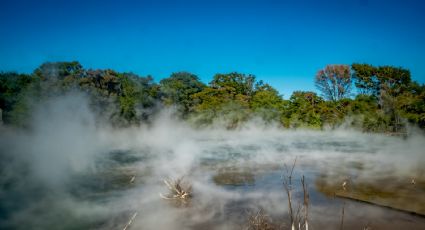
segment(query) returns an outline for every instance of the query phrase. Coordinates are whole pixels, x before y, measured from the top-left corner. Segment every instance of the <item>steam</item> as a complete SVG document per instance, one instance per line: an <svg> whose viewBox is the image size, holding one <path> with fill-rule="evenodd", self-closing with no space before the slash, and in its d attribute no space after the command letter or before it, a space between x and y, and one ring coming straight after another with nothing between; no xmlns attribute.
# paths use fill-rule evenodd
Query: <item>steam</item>
<svg viewBox="0 0 425 230"><path fill-rule="evenodd" d="M94 115L84 94L74 92L61 97L51 99L40 104L34 112L30 130L23 131L0 126L0 186L0 229L122 229L134 213L138 213L130 227L136 229L238 229L246 223L247 211L261 207L274 218L284 222L287 215L287 205L280 178L283 163L290 163L297 155L298 161L295 172L295 178L306 175L312 198L312 226L317 228L327 221L338 228L339 201L329 199L314 190L315 179L320 173L339 180L341 175L349 176L358 181L372 180L379 175L390 173L397 177L406 178L423 176L423 167L425 160L423 145L425 138L421 133L405 139L343 130L330 131L283 130L275 126L254 120L235 130L228 130L218 125L196 130L188 124L173 118L173 111L163 110L152 123L123 129L114 128L106 123L99 122ZM158 195L167 191L162 179L175 179L182 176L192 183L194 196L188 208L177 208ZM359 207L367 210L367 214L352 213L353 217L384 218L389 214L372 207ZM424 224L424 220L419 220L419 224ZM358 208L359 204L350 204Z"/></svg>

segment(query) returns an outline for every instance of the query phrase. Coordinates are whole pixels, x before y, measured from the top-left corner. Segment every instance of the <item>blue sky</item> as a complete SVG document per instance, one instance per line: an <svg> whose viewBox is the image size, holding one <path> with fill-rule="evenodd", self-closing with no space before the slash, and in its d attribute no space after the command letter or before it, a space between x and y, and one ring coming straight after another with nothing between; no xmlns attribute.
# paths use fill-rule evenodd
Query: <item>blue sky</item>
<svg viewBox="0 0 425 230"><path fill-rule="evenodd" d="M375 65L395 65L410 69L414 80L425 84L425 1L402 0L398 1L385 0L319 1L294 0L278 1L153 1L68 1L57 0L46 1L0 0L0 71L30 72L45 61L67 61L78 60L86 68L110 68L120 71L130 71L143 76L150 74L158 81L176 71L187 71L197 74L205 83L209 82L214 74L236 71L253 74L277 88L286 98L295 90L315 90L313 80L315 73L327 64L350 64L354 62L369 63Z"/></svg>

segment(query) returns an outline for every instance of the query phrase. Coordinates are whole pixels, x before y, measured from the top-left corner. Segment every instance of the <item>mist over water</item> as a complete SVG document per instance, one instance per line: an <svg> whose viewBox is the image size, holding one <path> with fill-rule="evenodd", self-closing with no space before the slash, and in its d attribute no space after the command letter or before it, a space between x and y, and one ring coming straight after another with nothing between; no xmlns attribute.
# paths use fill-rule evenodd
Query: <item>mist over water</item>
<svg viewBox="0 0 425 230"><path fill-rule="evenodd" d="M45 101L34 112L31 127L25 131L0 126L0 186L0 229L123 229L131 216L138 213L129 229L243 229L247 221L247 213L263 208L277 223L288 223L288 211L287 198L282 185L282 171L284 163L289 165L297 158L294 175L295 186L299 187L299 179L305 174L311 197L310 229L339 229L342 199L327 196L315 189L319 177L338 183L347 177L354 184L391 176L409 183L411 178L419 180L424 177L425 156L423 152L425 135L418 133L405 138L363 133L347 130L320 131L286 130L257 121L249 122L236 130L228 130L218 125L200 129L195 128L175 118L171 110L163 110L152 123L134 127L118 129L97 120L83 95L76 93ZM371 229L422 229L425 225L425 218L361 203L346 201L346 224L344 229L360 229L367 225L376 227ZM193 199L184 207L178 207L158 195L168 192L162 180L182 177L193 185ZM301 201L301 190L295 189L295 201ZM425 191L418 188L418 196L423 196Z"/></svg>

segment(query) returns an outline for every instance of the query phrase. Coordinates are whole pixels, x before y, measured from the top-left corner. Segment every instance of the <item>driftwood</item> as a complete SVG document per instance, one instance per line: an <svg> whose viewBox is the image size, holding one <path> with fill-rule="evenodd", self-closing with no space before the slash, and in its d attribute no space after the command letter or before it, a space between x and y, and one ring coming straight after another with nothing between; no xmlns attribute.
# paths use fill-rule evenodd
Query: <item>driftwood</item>
<svg viewBox="0 0 425 230"><path fill-rule="evenodd" d="M135 179L136 176L134 176L136 175L132 176L129 182L130 184L134 183Z"/></svg>
<svg viewBox="0 0 425 230"><path fill-rule="evenodd" d="M160 197L164 199L171 200L187 200L191 198L192 196L192 186L188 183L184 183L183 178L179 178L175 180L165 180L163 181L168 188L170 193L166 195L160 194Z"/></svg>
<svg viewBox="0 0 425 230"><path fill-rule="evenodd" d="M127 230L130 226L134 220L138 213L139 212L135 212L129 220L123 229L123 230Z"/></svg>
<svg viewBox="0 0 425 230"><path fill-rule="evenodd" d="M340 230L343 230L344 223L345 211L345 202L343 202L343 204L341 214L341 215Z"/></svg>

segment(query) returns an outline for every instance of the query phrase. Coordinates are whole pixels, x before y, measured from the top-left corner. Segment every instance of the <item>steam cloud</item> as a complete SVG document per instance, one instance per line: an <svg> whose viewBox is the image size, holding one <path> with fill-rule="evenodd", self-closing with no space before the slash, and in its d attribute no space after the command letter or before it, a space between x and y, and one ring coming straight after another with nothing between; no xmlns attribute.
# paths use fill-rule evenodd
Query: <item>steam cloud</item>
<svg viewBox="0 0 425 230"><path fill-rule="evenodd" d="M332 201L314 190L314 180L320 174L327 174L339 179L338 175L349 175L356 180L370 180L378 175L391 173L403 177L421 177L425 160L423 152L424 135L418 133L406 139L343 130L327 131L284 130L253 121L236 130L226 130L219 126L197 129L173 118L173 111L164 110L152 124L122 129L117 129L96 120L83 94L74 93L43 102L34 112L34 119L30 130L23 131L0 126L0 229L122 229L132 213L139 212L131 226L135 229L239 229L246 221L246 211L262 207L273 217L284 221L287 214L286 198L281 185L281 170L284 163L290 164L297 155L298 159L295 178L305 173L312 196L312 218L316 228L323 227L323 223L329 223L326 229L339 228L339 201ZM158 195L167 191L162 182L164 178L176 178L182 176L194 186L194 197L189 208L175 208ZM394 215L376 208L362 206L367 212L352 212L352 218L381 218L383 222L389 216ZM425 220L406 217L415 226L425 226ZM353 170L352 164L360 166L362 170ZM362 205L352 204L353 209ZM134 183L130 183L131 177L135 178Z"/></svg>

